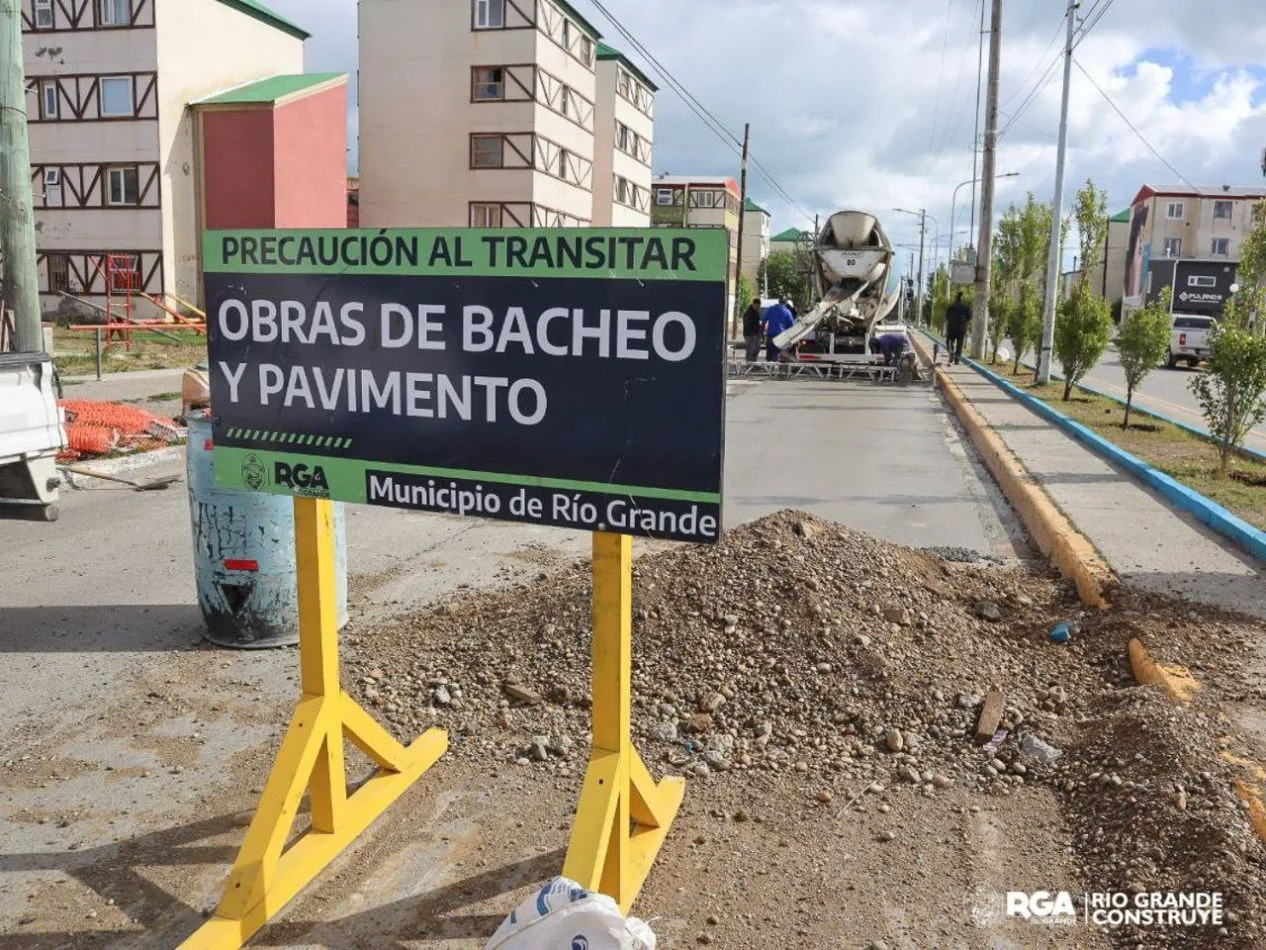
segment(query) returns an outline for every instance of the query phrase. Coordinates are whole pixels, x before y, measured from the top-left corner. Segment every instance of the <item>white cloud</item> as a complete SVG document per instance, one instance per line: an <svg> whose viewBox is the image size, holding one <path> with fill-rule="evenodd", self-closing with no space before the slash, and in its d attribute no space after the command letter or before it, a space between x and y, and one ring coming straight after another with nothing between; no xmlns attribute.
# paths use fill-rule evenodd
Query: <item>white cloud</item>
<svg viewBox="0 0 1266 950"><path fill-rule="evenodd" d="M894 206L927 208L947 234L953 186L971 177L979 0L616 0L602 3L736 135L751 121L753 153L802 207L812 213L848 206L871 208L886 219L897 240L909 241L916 232L912 220L889 211ZM1186 177L1199 184L1260 182L1259 156L1266 139L1266 23L1257 0L1100 0L1110 4L1106 15L1077 51L1077 58L1155 148ZM1088 176L1108 190L1113 211L1125 206L1143 183L1174 179L1075 68L1070 109L1069 195ZM1000 144L998 169L1021 174L999 183L999 209L1031 189L1043 201L1052 196L1060 70L1055 68ZM1010 117L1059 51L1062 4L1056 0L1006 0L1001 98L1005 115ZM738 174L738 158L665 87L659 93L655 147L658 171ZM309 68L354 71L357 56L354 0L270 0L273 6L314 32L307 51ZM805 222L755 171L749 180L752 196L775 214L775 229ZM613 45L645 62L587 0L572 0ZM961 189L959 207L964 210L971 192ZM969 217L960 209L959 228Z"/></svg>

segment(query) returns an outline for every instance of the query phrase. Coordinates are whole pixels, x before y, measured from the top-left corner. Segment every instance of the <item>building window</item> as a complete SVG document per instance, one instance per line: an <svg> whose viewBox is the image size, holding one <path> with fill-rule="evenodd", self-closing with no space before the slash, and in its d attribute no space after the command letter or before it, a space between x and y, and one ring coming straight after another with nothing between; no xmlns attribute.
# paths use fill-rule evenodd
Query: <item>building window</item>
<svg viewBox="0 0 1266 950"><path fill-rule="evenodd" d="M35 0L34 7L34 24L36 29L52 29L54 25L53 0Z"/></svg>
<svg viewBox="0 0 1266 950"><path fill-rule="evenodd" d="M474 0L474 25L476 29L500 29L504 27L505 19L505 0Z"/></svg>
<svg viewBox="0 0 1266 950"><path fill-rule="evenodd" d="M63 207L62 176L60 168L46 168L43 173L43 190L45 207Z"/></svg>
<svg viewBox="0 0 1266 950"><path fill-rule="evenodd" d="M476 228L500 228L502 224L502 210L500 204L482 203L475 203L470 206L470 226Z"/></svg>
<svg viewBox="0 0 1266 950"><path fill-rule="evenodd" d="M99 0L100 26L131 26L131 0Z"/></svg>
<svg viewBox="0 0 1266 950"><path fill-rule="evenodd" d="M566 49L570 50L571 44L571 22L564 18L562 26L562 46Z"/></svg>
<svg viewBox="0 0 1266 950"><path fill-rule="evenodd" d="M561 90L560 101L560 109L562 114L566 117L571 117L571 111L572 95L569 87L564 86Z"/></svg>
<svg viewBox="0 0 1266 950"><path fill-rule="evenodd" d="M626 152L629 151L629 141L630 129L617 119L616 124L616 137L617 147L621 150Z"/></svg>
<svg viewBox="0 0 1266 950"><path fill-rule="evenodd" d="M134 113L133 80L131 77L104 77L100 80L99 91L100 104L99 108L101 117L132 117Z"/></svg>
<svg viewBox="0 0 1266 950"><path fill-rule="evenodd" d="M1172 220L1182 220L1185 215L1185 207L1184 202L1179 201L1177 202L1169 202L1167 206L1167 211L1166 218Z"/></svg>
<svg viewBox="0 0 1266 950"><path fill-rule="evenodd" d="M53 293L69 292L69 260L67 254L51 253L46 256L48 275L48 292Z"/></svg>
<svg viewBox="0 0 1266 950"><path fill-rule="evenodd" d="M1182 246L1182 242L1181 238L1166 237L1163 243L1163 257L1168 258L1177 258L1181 256Z"/></svg>
<svg viewBox="0 0 1266 950"><path fill-rule="evenodd" d="M1232 215L1233 202L1228 200L1219 200L1214 202L1214 219L1230 219Z"/></svg>
<svg viewBox="0 0 1266 950"><path fill-rule="evenodd" d="M483 135L477 134L471 136L471 164L473 168L504 168L504 147L502 135Z"/></svg>
<svg viewBox="0 0 1266 950"><path fill-rule="evenodd" d="M660 206L671 206L673 203L673 190L669 188L660 188L656 190L656 204Z"/></svg>
<svg viewBox="0 0 1266 950"><path fill-rule="evenodd" d="M1189 276L1187 283L1189 287L1208 288L1214 288L1217 284L1216 278L1212 276Z"/></svg>
<svg viewBox="0 0 1266 950"><path fill-rule="evenodd" d="M617 89L618 93L628 98L632 98L630 89L631 83L631 78L628 72L621 67L618 72Z"/></svg>
<svg viewBox="0 0 1266 950"><path fill-rule="evenodd" d="M111 206L131 206L139 204L138 170L136 166L121 166L108 169L107 196L107 204Z"/></svg>
<svg viewBox="0 0 1266 950"><path fill-rule="evenodd" d="M569 152L565 149L560 149L558 161L558 177L568 181Z"/></svg>
<svg viewBox="0 0 1266 950"><path fill-rule="evenodd" d="M1224 257L1229 256L1229 238L1214 238L1211 242L1211 255L1217 257Z"/></svg>
<svg viewBox="0 0 1266 950"><path fill-rule="evenodd" d="M505 89L504 70L499 67L476 67L473 71L472 84L472 98L476 101L499 101L505 99Z"/></svg>
<svg viewBox="0 0 1266 950"><path fill-rule="evenodd" d="M581 39L581 60L587 67L592 67L594 60L594 49L593 42L587 35L583 35Z"/></svg>
<svg viewBox="0 0 1266 950"><path fill-rule="evenodd" d="M59 119L59 94L56 82L43 82L41 86L42 114L43 119Z"/></svg>

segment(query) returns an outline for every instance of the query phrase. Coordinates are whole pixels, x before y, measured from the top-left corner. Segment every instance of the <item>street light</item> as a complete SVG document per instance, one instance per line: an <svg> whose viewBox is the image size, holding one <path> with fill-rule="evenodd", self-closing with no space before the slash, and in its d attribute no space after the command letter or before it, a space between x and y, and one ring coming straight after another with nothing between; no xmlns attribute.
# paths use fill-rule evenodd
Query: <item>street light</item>
<svg viewBox="0 0 1266 950"><path fill-rule="evenodd" d="M984 178L975 178L963 182L956 186L952 196L950 229L953 230L955 222L957 193L963 187L982 181ZM994 176L997 178L1010 178L1019 176L1020 172L1011 172ZM951 244L950 251L950 257L953 258L953 248Z"/></svg>

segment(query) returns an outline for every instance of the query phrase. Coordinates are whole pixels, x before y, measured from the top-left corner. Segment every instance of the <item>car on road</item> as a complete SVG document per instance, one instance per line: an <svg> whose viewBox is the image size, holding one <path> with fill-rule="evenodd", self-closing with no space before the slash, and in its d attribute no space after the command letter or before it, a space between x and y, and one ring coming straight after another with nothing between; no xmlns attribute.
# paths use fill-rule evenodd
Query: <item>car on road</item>
<svg viewBox="0 0 1266 950"><path fill-rule="evenodd" d="M1193 369L1202 360L1208 357L1208 336L1217 322L1214 318L1200 315L1176 314L1172 321L1170 342L1166 360L1166 368L1175 368L1179 361L1184 361Z"/></svg>

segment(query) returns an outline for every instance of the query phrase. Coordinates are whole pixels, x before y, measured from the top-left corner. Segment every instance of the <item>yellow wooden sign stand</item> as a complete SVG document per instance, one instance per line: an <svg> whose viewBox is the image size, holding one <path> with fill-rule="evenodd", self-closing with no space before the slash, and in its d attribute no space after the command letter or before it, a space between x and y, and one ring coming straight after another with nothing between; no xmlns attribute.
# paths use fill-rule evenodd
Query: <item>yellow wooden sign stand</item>
<svg viewBox="0 0 1266 950"><path fill-rule="evenodd" d="M331 501L296 497L295 505L301 680L302 694L216 913L180 947L185 948L240 948L434 763L447 750L447 732L431 728L406 749L340 688L335 593L333 510ZM349 796L344 765L344 736L379 766L378 771ZM310 793L311 826L289 849L283 851L305 790Z"/></svg>
<svg viewBox="0 0 1266 950"><path fill-rule="evenodd" d="M612 896L626 914L640 891L683 798L686 783L680 778L667 778L656 784L631 742L631 672L632 538L626 535L595 533L593 539L593 750L579 801L563 874L586 888Z"/></svg>

